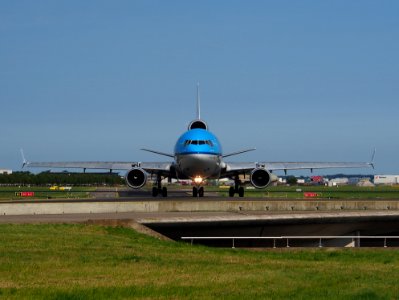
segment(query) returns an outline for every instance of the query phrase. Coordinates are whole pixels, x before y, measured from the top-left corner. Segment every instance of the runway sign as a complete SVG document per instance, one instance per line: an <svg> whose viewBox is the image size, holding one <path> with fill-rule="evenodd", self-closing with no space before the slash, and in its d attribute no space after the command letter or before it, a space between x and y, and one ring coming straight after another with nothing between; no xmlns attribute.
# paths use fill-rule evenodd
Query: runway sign
<svg viewBox="0 0 399 300"><path fill-rule="evenodd" d="M32 192L15 192L15 196L20 197L34 197L34 194L36 193Z"/></svg>

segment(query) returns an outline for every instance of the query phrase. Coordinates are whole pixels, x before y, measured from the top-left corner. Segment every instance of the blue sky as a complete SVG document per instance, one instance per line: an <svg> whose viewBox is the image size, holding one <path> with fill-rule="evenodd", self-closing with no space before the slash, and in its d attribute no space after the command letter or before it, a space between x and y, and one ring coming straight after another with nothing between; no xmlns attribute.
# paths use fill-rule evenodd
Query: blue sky
<svg viewBox="0 0 399 300"><path fill-rule="evenodd" d="M201 84L202 115L223 145L225 153L251 147L258 150L235 158L241 161L368 161L373 149L377 148L375 173L399 173L398 149L399 75L399 1L112 1L0 1L0 168L19 169L21 164L19 149L23 147L29 160L40 161L112 160L133 161L156 161L166 159L139 150L142 146L172 153L176 140L195 116L196 82ZM336 171L318 171L327 174Z"/></svg>

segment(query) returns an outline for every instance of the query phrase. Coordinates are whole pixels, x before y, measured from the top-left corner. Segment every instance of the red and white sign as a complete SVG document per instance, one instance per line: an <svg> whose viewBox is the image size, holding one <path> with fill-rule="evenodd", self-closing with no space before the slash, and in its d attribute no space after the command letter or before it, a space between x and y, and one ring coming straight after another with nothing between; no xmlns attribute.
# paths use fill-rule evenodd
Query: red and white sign
<svg viewBox="0 0 399 300"><path fill-rule="evenodd" d="M34 197L35 193L33 192L17 192L14 194L18 197Z"/></svg>
<svg viewBox="0 0 399 300"><path fill-rule="evenodd" d="M304 197L307 198L314 198L319 196L319 195L318 193L310 192L304 192Z"/></svg>

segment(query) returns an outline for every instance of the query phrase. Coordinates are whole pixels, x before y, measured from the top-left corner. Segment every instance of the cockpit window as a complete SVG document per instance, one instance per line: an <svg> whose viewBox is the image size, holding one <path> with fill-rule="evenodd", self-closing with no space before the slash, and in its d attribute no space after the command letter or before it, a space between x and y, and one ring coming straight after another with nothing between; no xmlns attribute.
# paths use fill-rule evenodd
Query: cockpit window
<svg viewBox="0 0 399 300"><path fill-rule="evenodd" d="M184 146L193 145L206 145L204 144L211 146L209 147L214 147L214 143L213 145L212 141L208 140L187 140L184 142Z"/></svg>

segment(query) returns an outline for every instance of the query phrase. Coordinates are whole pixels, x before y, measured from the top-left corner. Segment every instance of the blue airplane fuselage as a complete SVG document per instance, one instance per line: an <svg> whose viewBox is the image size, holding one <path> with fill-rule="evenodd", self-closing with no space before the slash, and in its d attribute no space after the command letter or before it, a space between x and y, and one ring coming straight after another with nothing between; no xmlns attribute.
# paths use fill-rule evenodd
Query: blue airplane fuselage
<svg viewBox="0 0 399 300"><path fill-rule="evenodd" d="M181 174L181 176L193 179L198 178L204 179L209 178L219 178L222 166L222 148L220 143L216 136L210 132L204 129L191 129L180 136L176 143L174 151L176 165L178 170L178 174Z"/></svg>

